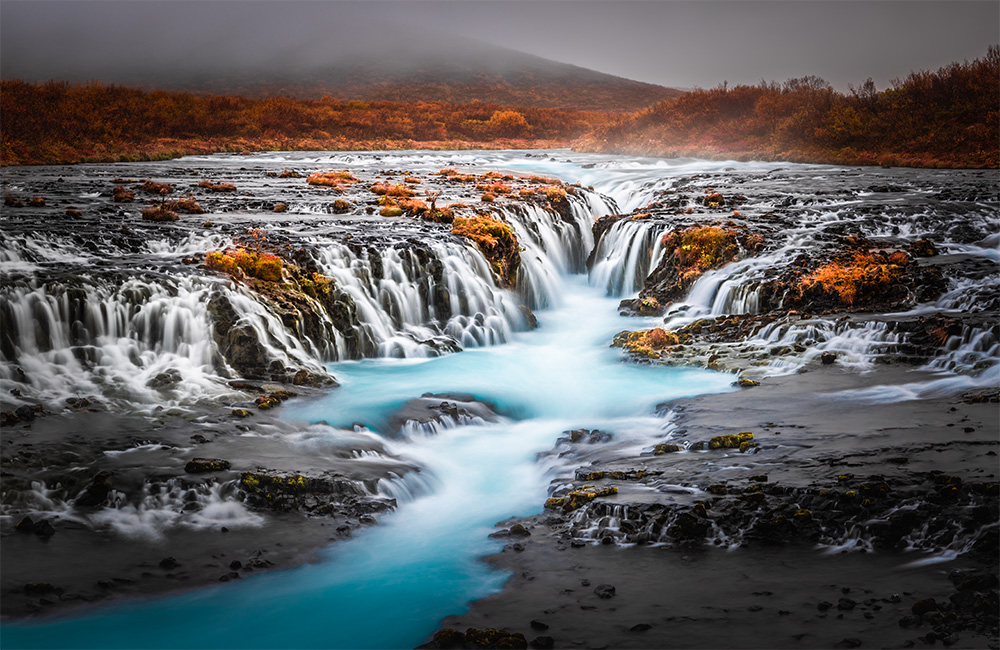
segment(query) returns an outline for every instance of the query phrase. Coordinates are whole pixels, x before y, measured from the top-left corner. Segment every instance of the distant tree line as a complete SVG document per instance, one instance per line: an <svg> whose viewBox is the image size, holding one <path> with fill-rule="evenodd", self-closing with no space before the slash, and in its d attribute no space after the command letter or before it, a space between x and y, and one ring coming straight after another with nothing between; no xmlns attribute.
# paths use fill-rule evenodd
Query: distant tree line
<svg viewBox="0 0 1000 650"><path fill-rule="evenodd" d="M1000 48L991 45L985 58L950 65L933 72L914 72L879 92L871 79L842 95L817 76L793 79L780 85L774 82L694 91L597 127L576 144L582 150L671 157L684 156L853 164L874 164L931 167L998 167L1000 138Z"/></svg>
<svg viewBox="0 0 1000 650"><path fill-rule="evenodd" d="M393 149L415 147L447 148L564 146L608 119L604 113L530 107L508 107L479 103L346 101L325 97L320 100L295 100L285 97L254 99L161 91L149 92L126 87L96 83L78 84L52 81L40 84L4 80L0 89L0 148L3 164L34 164L162 158L189 153L269 149Z"/></svg>

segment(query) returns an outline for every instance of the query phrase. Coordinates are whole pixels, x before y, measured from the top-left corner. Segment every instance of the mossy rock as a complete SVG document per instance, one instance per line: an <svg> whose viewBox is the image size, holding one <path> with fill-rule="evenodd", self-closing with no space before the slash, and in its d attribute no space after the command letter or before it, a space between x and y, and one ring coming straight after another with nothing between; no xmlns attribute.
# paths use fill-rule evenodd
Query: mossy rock
<svg viewBox="0 0 1000 650"><path fill-rule="evenodd" d="M253 416L253 412L246 409L240 408L232 409L231 416L239 418L245 418Z"/></svg>
<svg viewBox="0 0 1000 650"><path fill-rule="evenodd" d="M654 455L661 455L669 453L673 453L681 451L682 447L678 445L674 444L669 444L665 443L655 445L653 452Z"/></svg>
<svg viewBox="0 0 1000 650"><path fill-rule="evenodd" d="M216 459L194 458L185 465L185 471L188 473L204 473L229 470L231 466L229 461L221 459Z"/></svg>
<svg viewBox="0 0 1000 650"><path fill-rule="evenodd" d="M721 496L728 494L728 489L726 485L722 484L713 484L706 487L706 492L716 495Z"/></svg>
<svg viewBox="0 0 1000 650"><path fill-rule="evenodd" d="M714 437L709 440L709 449L739 449L743 443L753 440L753 433L749 432L741 432L737 434L731 434Z"/></svg>
<svg viewBox="0 0 1000 650"><path fill-rule="evenodd" d="M257 407L262 410L268 410L276 407L281 404L281 400L272 396L260 396L254 401Z"/></svg>

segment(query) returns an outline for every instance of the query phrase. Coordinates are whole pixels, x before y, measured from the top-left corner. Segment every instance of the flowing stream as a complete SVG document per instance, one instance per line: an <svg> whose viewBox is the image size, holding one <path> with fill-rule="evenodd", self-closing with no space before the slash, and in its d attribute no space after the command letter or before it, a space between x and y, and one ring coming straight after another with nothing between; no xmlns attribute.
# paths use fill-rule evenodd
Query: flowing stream
<svg viewBox="0 0 1000 650"><path fill-rule="evenodd" d="M906 242L933 232L944 254L990 265L968 279L951 279L948 293L916 310L954 312L995 295L997 247L993 198L960 202L961 220L926 197L962 173L903 170L882 171L879 182L911 183L906 194L870 197L871 172L812 165L645 160L551 152L405 152L389 154L263 154L251 157L195 157L126 170L81 165L69 181L106 186L117 173L173 179L185 175L244 171L248 198L289 201L287 215L221 206L210 216L235 234L253 217L315 246L317 265L350 299L358 317L350 338L327 321L320 336L303 337L236 284L182 265L181 257L228 245L231 237L195 227L185 240L136 239L100 225L101 245L118 246L107 265L99 246L79 250L63 232L36 234L31 223L10 221L0 235L0 271L6 274L0 305L10 329L1 342L0 387L10 395L58 404L86 393L123 412L149 414L163 404L177 411L231 399L228 369L212 343L206 303L221 296L273 357L291 367L328 370L342 384L319 397L286 402L278 414L295 424L328 423L312 433L308 444L336 446L352 436L372 436L387 455L414 469L377 480L379 495L396 498L400 507L354 537L323 550L320 562L209 588L50 619L7 623L3 628L3 647L348 647L414 647L429 636L442 618L501 588L506 576L481 560L504 545L488 536L502 520L539 512L553 481L568 476L581 462L560 457L559 438L571 429L601 429L611 436L599 443L602 455L638 456L671 436L670 420L655 415L656 404L679 397L731 390L734 375L687 368L626 364L609 342L621 329L674 328L706 316L757 313L762 275L816 245L822 228L846 225L870 235ZM358 174L383 166L431 174L446 166L551 175L582 185L568 217L525 204L497 208L516 231L522 248L522 280L514 292L498 287L480 253L432 224L352 216L351 226L326 217L325 206L300 189L277 191L261 176L288 166L349 169ZM772 230L781 243L765 254L706 273L664 317L622 319L618 299L634 296L662 256L661 236L673 226L661 220L620 220L595 244L590 227L596 217L630 211L682 191L697 197L716 182L733 182L727 194L760 192L745 209L770 227L770 213L783 204L791 216ZM817 320L776 323L749 342L760 350L804 343L809 349L794 359L775 358L764 373L791 373L826 350L838 351L843 367L864 370L877 351L900 342L884 323ZM970 324L946 342L949 351L928 367L949 382L996 383L998 343L989 322ZM387 423L407 402L428 394L467 394L493 408L497 417L448 419L395 431ZM14 169L12 187L26 192L35 171ZM535 309L539 327L531 330L521 305ZM379 451L365 450L350 462L378 461ZM76 199L98 205L100 193L78 191ZM168 390L156 386L169 370L177 378ZM855 208L865 201L878 204L878 216ZM171 454L153 444L149 453Z"/></svg>
<svg viewBox="0 0 1000 650"><path fill-rule="evenodd" d="M402 478L408 485L395 489L403 502L399 510L357 538L326 549L322 563L247 579L239 583L131 605L83 617L37 625L11 624L4 630L4 646L65 647L414 647L433 631L439 619L500 588L505 577L478 560L501 546L487 537L498 520L537 512L545 498L548 481L559 471L557 456L536 460L537 454L552 449L561 432L578 427L613 429L615 446L643 448L664 437L664 420L653 415L655 404L679 396L729 390L731 375L688 369L658 368L621 364L619 351L607 348L607 342L621 327L615 299L605 297L603 289L590 286L582 275L562 277L561 306L539 313L539 329L518 335L508 344L422 360L381 359L335 364L330 367L343 385L318 402L288 404L286 416L346 425L357 420L377 429L380 421L407 400L427 392L466 392L497 406L500 422L449 426L430 436L417 433L387 443L392 451L417 463L422 472Z"/></svg>

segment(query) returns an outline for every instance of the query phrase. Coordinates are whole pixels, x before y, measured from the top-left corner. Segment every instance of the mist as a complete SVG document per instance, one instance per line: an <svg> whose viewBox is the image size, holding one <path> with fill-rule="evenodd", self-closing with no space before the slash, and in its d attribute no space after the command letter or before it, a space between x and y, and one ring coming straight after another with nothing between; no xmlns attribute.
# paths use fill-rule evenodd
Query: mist
<svg viewBox="0 0 1000 650"><path fill-rule="evenodd" d="M4 0L0 7L0 73L4 78L86 80L152 85L183 85L186 81L227 76L254 79L295 78L334 71L362 73L367 65L401 73L424 66L458 63L496 69L532 65L524 53L645 82L680 88L704 87L817 75L843 90L872 76L879 89L917 69L931 69L984 55L989 44L999 41L1000 4L989 1L796 2L742 1L634 2L445 2L427 1L397 2L145 1L141 2Z"/></svg>

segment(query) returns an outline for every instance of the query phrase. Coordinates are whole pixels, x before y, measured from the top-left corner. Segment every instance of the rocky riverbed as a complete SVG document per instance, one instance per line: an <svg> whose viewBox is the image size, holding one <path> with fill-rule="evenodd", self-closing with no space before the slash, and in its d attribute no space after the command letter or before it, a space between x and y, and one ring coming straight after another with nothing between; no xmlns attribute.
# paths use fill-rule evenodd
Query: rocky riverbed
<svg viewBox="0 0 1000 650"><path fill-rule="evenodd" d="M164 163L5 169L2 232L2 462L3 612L7 619L241 579L306 562L329 562L329 543L361 538L426 497L452 489L424 446L457 433L533 427L526 469L544 489L531 506L516 506L484 549L502 550L490 562L512 575L501 593L475 602L466 616L427 615L405 639L446 647L692 647L852 647L933 642L968 647L996 644L997 506L997 183L989 173L679 162L676 167L567 153L215 156ZM712 387L678 392L658 385L676 368L705 368ZM575 312L566 279L581 273L610 299ZM609 361L619 366L613 387L586 375ZM560 357L576 323L586 345ZM629 389L649 395L648 406L629 406ZM490 499L514 488L492 487L477 498Z"/></svg>

